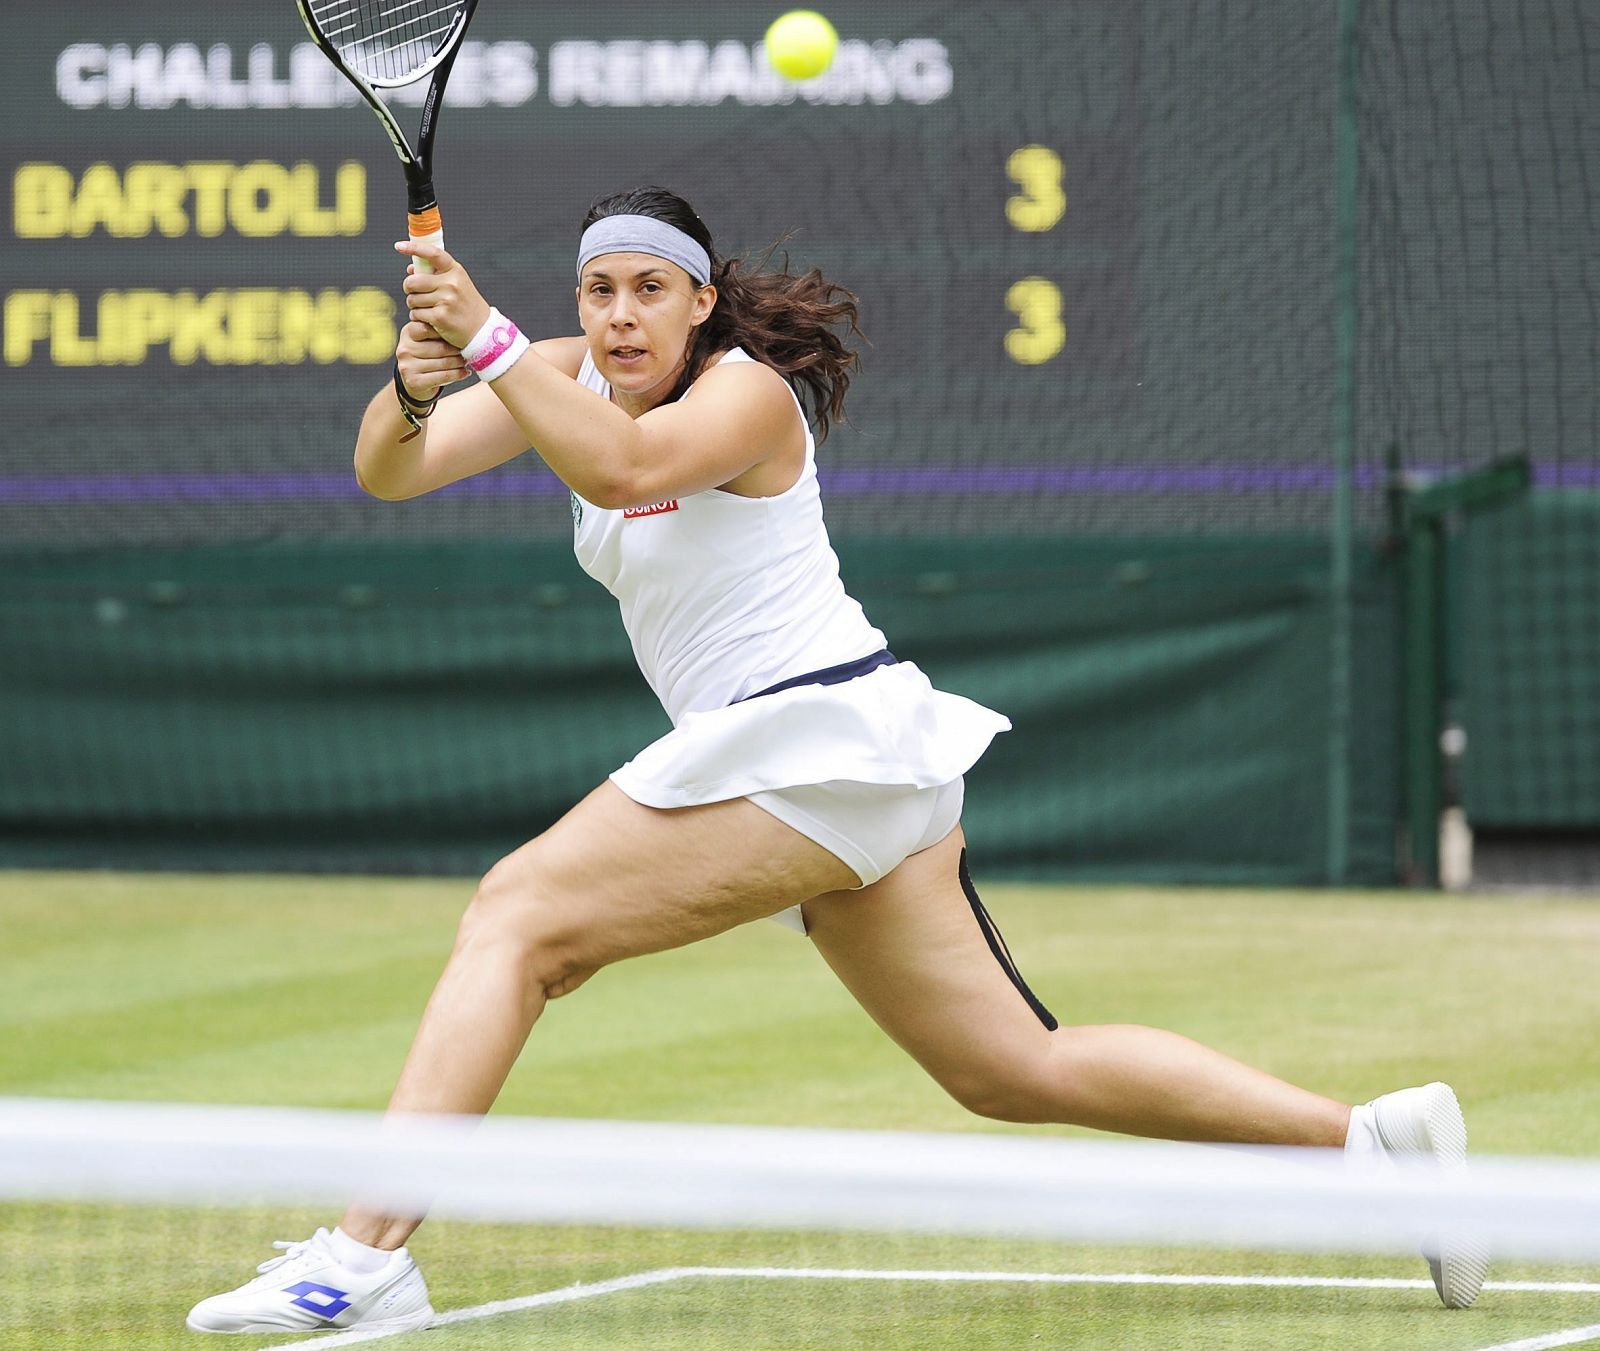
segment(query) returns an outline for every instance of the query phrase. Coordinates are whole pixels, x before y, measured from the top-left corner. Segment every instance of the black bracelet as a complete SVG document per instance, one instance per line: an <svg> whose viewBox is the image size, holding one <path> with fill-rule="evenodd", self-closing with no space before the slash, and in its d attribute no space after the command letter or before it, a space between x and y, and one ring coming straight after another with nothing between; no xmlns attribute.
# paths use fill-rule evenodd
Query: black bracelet
<svg viewBox="0 0 1600 1351"><path fill-rule="evenodd" d="M405 386L396 356L393 367L393 382L401 412L413 431L401 440L408 440L421 432L421 421L430 417L441 393L436 389L431 397L425 400L416 399Z"/></svg>

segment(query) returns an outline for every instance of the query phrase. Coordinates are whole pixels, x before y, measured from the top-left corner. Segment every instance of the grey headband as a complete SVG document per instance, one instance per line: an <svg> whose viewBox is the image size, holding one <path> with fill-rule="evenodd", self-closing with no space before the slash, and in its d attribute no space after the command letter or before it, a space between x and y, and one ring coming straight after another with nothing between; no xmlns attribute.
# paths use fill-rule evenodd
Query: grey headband
<svg viewBox="0 0 1600 1351"><path fill-rule="evenodd" d="M577 266L579 278L588 262L601 255L622 252L639 252L662 258L681 267L700 285L708 284L712 271L709 253L688 234L667 222L645 215L614 215L598 220L585 231L580 242Z"/></svg>

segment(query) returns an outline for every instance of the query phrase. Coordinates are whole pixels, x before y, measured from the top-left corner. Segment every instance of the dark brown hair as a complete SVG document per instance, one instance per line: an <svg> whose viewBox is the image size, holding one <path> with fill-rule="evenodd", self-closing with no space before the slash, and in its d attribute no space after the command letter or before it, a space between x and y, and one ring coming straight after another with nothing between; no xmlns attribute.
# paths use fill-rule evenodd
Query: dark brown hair
<svg viewBox="0 0 1600 1351"><path fill-rule="evenodd" d="M859 356L844 340L851 335L861 339L855 294L826 279L818 269L792 274L785 254L781 269L771 266L782 240L752 264L747 257L719 259L708 228L688 201L665 188L648 186L602 198L590 207L581 229L614 215L647 215L675 226L703 245L711 259L711 280L719 295L710 317L695 329L686 367L668 400L680 398L713 355L738 346L793 381L821 442L834 422L843 420L845 396Z"/></svg>

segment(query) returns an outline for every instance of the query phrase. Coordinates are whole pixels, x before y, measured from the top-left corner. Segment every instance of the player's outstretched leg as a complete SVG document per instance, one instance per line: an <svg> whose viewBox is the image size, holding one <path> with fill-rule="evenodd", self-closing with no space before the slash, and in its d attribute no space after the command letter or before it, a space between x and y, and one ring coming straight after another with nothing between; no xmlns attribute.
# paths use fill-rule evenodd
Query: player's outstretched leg
<svg viewBox="0 0 1600 1351"><path fill-rule="evenodd" d="M1346 1149L1352 1156L1429 1160L1445 1171L1464 1169L1468 1131L1455 1093L1447 1084L1435 1083L1393 1092L1353 1109ZM1439 1298L1449 1308L1467 1308L1476 1301L1486 1277L1489 1260L1487 1245L1471 1233L1450 1233L1427 1240L1423 1249Z"/></svg>
<svg viewBox="0 0 1600 1351"><path fill-rule="evenodd" d="M1129 1134L1192 1141L1331 1147L1378 1156L1419 1155L1456 1167L1464 1155L1465 1129L1453 1094L1444 1084L1400 1091L1358 1109L1297 1087L1175 1033L1136 1025L1058 1026L1024 983L965 876L962 832L958 826L943 842L912 856L870 888L815 898L804 906L810 934L820 952L870 1015L963 1105L982 1115L1013 1121L1074 1124ZM1428 1255L1442 1301L1462 1308L1475 1298L1488 1263L1482 1245L1455 1236L1431 1246Z"/></svg>
<svg viewBox="0 0 1600 1351"><path fill-rule="evenodd" d="M641 806L607 782L541 836L502 860L484 877L462 921L454 950L429 1002L389 1108L396 1114L476 1114L488 1111L547 1001L576 989L589 975L614 962L696 941L849 884L856 875L830 852L744 799L666 811ZM189 1327L202 1331L382 1328L391 1317L431 1318L423 1282L402 1247L422 1217L351 1206L339 1228L297 1245L240 1289L202 1301L190 1316Z"/></svg>
<svg viewBox="0 0 1600 1351"><path fill-rule="evenodd" d="M435 1316L422 1275L405 1248L381 1255L374 1267L365 1257L366 1250L340 1234L320 1229L308 1241L274 1244L285 1251L258 1266L258 1275L240 1288L202 1300L188 1315L187 1327L196 1332L264 1334L336 1330L360 1325L365 1331L390 1332L425 1327Z"/></svg>

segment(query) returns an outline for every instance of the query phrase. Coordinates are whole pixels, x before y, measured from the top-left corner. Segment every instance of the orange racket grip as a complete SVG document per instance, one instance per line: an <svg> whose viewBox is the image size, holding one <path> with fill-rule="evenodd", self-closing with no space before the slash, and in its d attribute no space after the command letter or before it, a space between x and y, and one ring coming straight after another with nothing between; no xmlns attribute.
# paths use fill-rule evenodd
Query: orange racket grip
<svg viewBox="0 0 1600 1351"><path fill-rule="evenodd" d="M443 233L441 216L437 205L422 212L408 212L408 235L414 241L443 245ZM421 257L415 257L411 260L419 272L430 272L434 269L427 260Z"/></svg>

